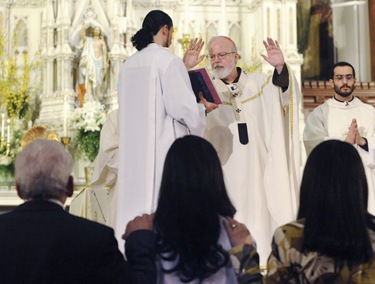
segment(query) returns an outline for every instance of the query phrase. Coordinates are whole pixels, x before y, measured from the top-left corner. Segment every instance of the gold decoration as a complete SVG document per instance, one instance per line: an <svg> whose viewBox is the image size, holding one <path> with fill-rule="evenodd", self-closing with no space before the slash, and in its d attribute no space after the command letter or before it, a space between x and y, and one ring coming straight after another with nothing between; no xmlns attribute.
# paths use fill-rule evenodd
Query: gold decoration
<svg viewBox="0 0 375 284"><path fill-rule="evenodd" d="M47 133L47 139L50 140L60 142L59 136L58 135L56 131L51 131Z"/></svg>
<svg viewBox="0 0 375 284"><path fill-rule="evenodd" d="M182 45L183 53L185 54L187 50L191 40L190 38L190 34L183 34L183 37L179 39L178 38L178 42Z"/></svg>
<svg viewBox="0 0 375 284"><path fill-rule="evenodd" d="M63 137L61 137L61 142L64 146L66 149L68 145L71 141L71 137L65 136ZM57 141L59 141L58 139Z"/></svg>
<svg viewBox="0 0 375 284"><path fill-rule="evenodd" d="M46 128L47 127L38 125L39 126L34 126L27 131L24 135L21 141L21 148L24 148L25 146L33 141L38 138L47 138L46 132Z"/></svg>
<svg viewBox="0 0 375 284"><path fill-rule="evenodd" d="M31 127L24 135L21 141L21 148L24 148L26 145L39 138L46 139L59 142L61 140L60 139L56 131L47 131L46 127L41 125L38 125Z"/></svg>

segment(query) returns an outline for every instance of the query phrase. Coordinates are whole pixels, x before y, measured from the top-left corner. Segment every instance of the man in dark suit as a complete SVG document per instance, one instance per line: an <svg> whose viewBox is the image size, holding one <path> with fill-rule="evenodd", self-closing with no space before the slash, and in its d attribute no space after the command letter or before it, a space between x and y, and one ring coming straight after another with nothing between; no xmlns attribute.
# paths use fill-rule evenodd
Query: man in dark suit
<svg viewBox="0 0 375 284"><path fill-rule="evenodd" d="M134 283L156 283L155 250L155 237L154 233L142 229L147 228L146 220L141 218L137 224L132 224L132 233L126 238L126 252L128 261L126 262L118 248L113 230L108 227L70 214L64 210L63 205L67 198L73 195L73 179L71 175L73 162L71 156L60 143L43 139L37 139L26 146L18 156L15 165L16 184L18 195L26 201L11 212L0 215L0 283Z"/></svg>

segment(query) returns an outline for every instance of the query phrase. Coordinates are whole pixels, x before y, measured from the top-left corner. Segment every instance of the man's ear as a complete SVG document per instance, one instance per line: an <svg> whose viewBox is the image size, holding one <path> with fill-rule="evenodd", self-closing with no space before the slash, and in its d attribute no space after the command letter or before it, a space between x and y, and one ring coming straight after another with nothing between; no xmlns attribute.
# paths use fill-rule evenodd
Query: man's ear
<svg viewBox="0 0 375 284"><path fill-rule="evenodd" d="M69 176L69 177L66 188L66 194L69 198L70 197L73 195L74 189L74 181L73 176Z"/></svg>
<svg viewBox="0 0 375 284"><path fill-rule="evenodd" d="M168 25L164 25L162 28L163 35L168 35L170 30L168 27Z"/></svg>
<svg viewBox="0 0 375 284"><path fill-rule="evenodd" d="M16 190L18 195L22 200L23 198L20 191L20 186L18 182L16 180Z"/></svg>
<svg viewBox="0 0 375 284"><path fill-rule="evenodd" d="M330 84L333 89L334 87L334 83L333 79L329 79Z"/></svg>

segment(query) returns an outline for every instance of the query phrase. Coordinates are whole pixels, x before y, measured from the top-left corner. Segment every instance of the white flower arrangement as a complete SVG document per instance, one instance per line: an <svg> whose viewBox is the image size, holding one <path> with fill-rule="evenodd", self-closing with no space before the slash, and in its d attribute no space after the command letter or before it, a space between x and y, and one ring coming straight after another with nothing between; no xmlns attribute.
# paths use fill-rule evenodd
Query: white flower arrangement
<svg viewBox="0 0 375 284"><path fill-rule="evenodd" d="M22 120L18 119L15 119L12 124L11 133L11 138L9 144L10 147L8 149L8 143L4 139L4 143L0 149L0 180L9 180L13 178L14 172L14 164L17 154L21 151L20 144L21 139L25 130L25 128L22 123Z"/></svg>
<svg viewBox="0 0 375 284"><path fill-rule="evenodd" d="M106 115L104 110L104 106L99 102L93 101L89 101L84 103L83 107L77 108L74 111L72 115L72 128L80 130L81 128L84 132L91 131L100 131L103 124L106 118Z"/></svg>
<svg viewBox="0 0 375 284"><path fill-rule="evenodd" d="M74 140L73 144L77 150L78 157L82 157L82 153L91 162L93 162L99 150L100 138L100 131L104 122L106 118L106 115L104 111L104 106L98 102L92 101L85 102L82 108L76 108L72 115L72 119L71 120L73 128L79 130Z"/></svg>

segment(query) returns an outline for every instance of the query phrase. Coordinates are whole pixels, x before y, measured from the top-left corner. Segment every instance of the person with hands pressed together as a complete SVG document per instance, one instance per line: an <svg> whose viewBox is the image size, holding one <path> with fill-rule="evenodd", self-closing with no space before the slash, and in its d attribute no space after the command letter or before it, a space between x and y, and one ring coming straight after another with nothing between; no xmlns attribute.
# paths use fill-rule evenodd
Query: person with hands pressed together
<svg viewBox="0 0 375 284"><path fill-rule="evenodd" d="M294 219L297 209L300 157L298 118L298 108L300 96L296 80L285 62L284 57L278 42L270 38L263 42L267 54L261 56L275 68L272 76L256 73L249 73L236 66L239 59L236 45L229 37L219 36L211 39L208 44L208 56L214 76L213 81L222 102L218 107L207 114L207 121L204 137L212 143L218 153L225 176L225 180L229 195L237 210L236 218L248 226L257 242L261 265L265 265L270 249L272 234L276 227Z"/></svg>
<svg viewBox="0 0 375 284"><path fill-rule="evenodd" d="M324 103L316 108L308 115L303 135L303 139L307 155L320 143L326 140L333 139L341 140L351 144L356 148L361 157L364 164L369 190L368 209L371 214L375 214L375 116L375 110L373 106L364 103L355 96L355 90L356 76L354 67L350 63L342 61L335 64L332 69L330 75L330 84L334 92L333 97L329 99Z"/></svg>

